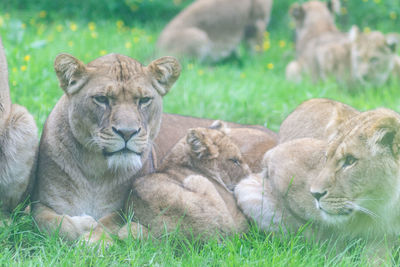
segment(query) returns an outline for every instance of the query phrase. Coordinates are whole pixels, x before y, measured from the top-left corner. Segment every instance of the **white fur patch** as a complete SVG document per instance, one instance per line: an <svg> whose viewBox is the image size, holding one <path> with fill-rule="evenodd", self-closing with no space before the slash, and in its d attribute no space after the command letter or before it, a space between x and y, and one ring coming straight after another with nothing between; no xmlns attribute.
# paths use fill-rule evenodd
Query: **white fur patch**
<svg viewBox="0 0 400 267"><path fill-rule="evenodd" d="M107 158L108 168L114 172L123 172L128 173L126 172L136 173L142 168L143 164L140 156L136 154L132 153L126 154L118 153L116 154L111 156Z"/></svg>

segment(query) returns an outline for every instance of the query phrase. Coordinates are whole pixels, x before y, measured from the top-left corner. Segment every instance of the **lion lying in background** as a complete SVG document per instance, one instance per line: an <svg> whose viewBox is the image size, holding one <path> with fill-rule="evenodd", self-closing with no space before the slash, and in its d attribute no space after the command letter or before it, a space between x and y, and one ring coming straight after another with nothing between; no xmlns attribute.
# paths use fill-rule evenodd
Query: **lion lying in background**
<svg viewBox="0 0 400 267"><path fill-rule="evenodd" d="M195 1L174 18L163 30L157 42L157 47L162 53L169 54L197 59L201 61L216 62L228 57L233 53L242 40L246 42L251 49L255 50L257 46L262 47L264 36L264 32L269 21L272 4L272 0L242 0L238 1L226 0L202 0L200 1Z"/></svg>
<svg viewBox="0 0 400 267"><path fill-rule="evenodd" d="M386 82L393 70L398 41L392 34L386 35L379 32L364 33L360 33L357 27L353 26L349 33L343 33L338 30L334 23L334 15L328 7L333 5L318 1L310 1L301 5L297 4L293 4L290 10L290 14L296 22L296 47L297 59L289 63L286 68L286 76L288 80L299 82L302 78L302 74L306 73L310 75L313 81L322 80L326 79L331 76L341 83L348 86L359 84L364 85L380 85Z"/></svg>
<svg viewBox="0 0 400 267"><path fill-rule="evenodd" d="M223 128L222 123L212 124L212 129L202 128L190 129L185 137L176 144L165 158L162 164L156 173L141 177L134 181L132 192L126 208L126 212L132 212L139 223L149 228L151 234L157 237L164 233L180 228L181 232L188 237L200 237L204 239L214 236L216 232L226 235L235 232L241 232L247 230L247 222L244 216L238 208L232 193L234 186L243 178L250 174L250 169L244 161L239 149L226 134L227 130ZM135 222L131 226L132 233L136 235L138 226ZM129 233L125 230L119 237L124 238Z"/></svg>
<svg viewBox="0 0 400 267"><path fill-rule="evenodd" d="M266 153L264 160L265 168L261 178L255 176L244 180L236 187L235 192L239 205L245 214L256 221L262 229L278 232L283 228L287 232L298 231L306 223L313 223L303 232L308 237L323 240L331 237L343 245L349 240L361 238L367 241L366 252L373 262L390 256L390 249L394 243L398 241L400 211L398 204L400 196L400 165L399 161L400 151L400 115L390 110L381 108L358 114L340 125L337 132L329 142L309 138L297 139L280 144Z"/></svg>
<svg viewBox="0 0 400 267"><path fill-rule="evenodd" d="M33 179L30 178L35 165L38 142L38 131L34 119L24 107L11 103L9 91L8 74L8 69L4 49L0 38L0 202L1 204L0 211L8 213L14 210L18 204L26 198L31 190Z"/></svg>

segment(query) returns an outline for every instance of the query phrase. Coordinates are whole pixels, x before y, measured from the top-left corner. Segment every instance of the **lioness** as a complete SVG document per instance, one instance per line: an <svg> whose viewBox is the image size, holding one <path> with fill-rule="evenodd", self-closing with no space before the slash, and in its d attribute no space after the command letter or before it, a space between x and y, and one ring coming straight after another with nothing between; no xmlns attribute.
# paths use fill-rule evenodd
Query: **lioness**
<svg viewBox="0 0 400 267"><path fill-rule="evenodd" d="M40 144L36 185L34 195L33 215L40 229L53 232L59 228L59 235L69 240L77 239L84 234L88 237L88 233L93 227L96 235L90 241L95 241L104 228L114 231L117 225L114 220L120 216L115 212L122 209L134 177L153 170L151 145L159 130L162 112L162 98L170 89L179 76L181 68L179 62L171 57L164 57L156 60L145 66L133 59L123 55L111 54L98 58L86 65L69 54L59 54L55 60L54 67L61 86L65 93L57 103L46 122Z"/></svg>
<svg viewBox="0 0 400 267"><path fill-rule="evenodd" d="M37 128L34 119L24 107L11 103L8 79L8 70L6 58L2 43L0 38L0 204L1 202L0 211L6 213L13 211L17 205L27 197L31 190L33 182L31 175L35 165L36 155L38 144Z"/></svg>
<svg viewBox="0 0 400 267"><path fill-rule="evenodd" d="M350 87L358 84L365 85L380 85L387 81L393 69L398 42L397 38L393 38L394 34L386 35L379 32L364 33L360 34L358 28L353 26L348 33L343 33L338 30L334 23L334 17L325 3L317 1L310 1L301 5L297 4L293 4L290 10L291 15L295 21L296 25L296 45L297 59L288 64L286 70L286 75L287 79L297 82L301 80L302 73L309 73L314 81L332 76L342 84Z"/></svg>
<svg viewBox="0 0 400 267"><path fill-rule="evenodd" d="M141 225L147 226L155 237L159 236L167 231L175 230L180 224L180 230L188 237L194 236L204 239L211 237L217 232L224 234L229 234L235 231L240 232L247 230L247 223L246 219L237 206L232 191L236 184L250 173L250 169L243 159L239 149L228 136L221 124L216 128L211 129L205 128L194 128L189 130L186 136L175 145L166 157L157 172L140 178L134 181L131 197L126 206L127 212L133 211L135 217ZM131 227L136 234L137 225L133 223Z"/></svg>
<svg viewBox="0 0 400 267"><path fill-rule="evenodd" d="M235 50L243 39L253 50L258 46L262 46L264 36L264 32L269 21L272 4L272 0L243 0L239 1L225 0L203 0L201 1L195 1L174 18L163 30L158 40L157 45L158 49L165 53L193 58L203 61L216 62L230 56Z"/></svg>
<svg viewBox="0 0 400 267"><path fill-rule="evenodd" d="M312 138L324 140L329 140L332 135L334 135L340 125L354 116L359 114L360 112L352 107L340 102L328 99L318 98L305 101L300 105L290 114L287 117L282 123L278 134L280 143L299 138Z"/></svg>
<svg viewBox="0 0 400 267"><path fill-rule="evenodd" d="M386 257L385 242L391 245L396 241L400 232L398 201L400 197L400 168L399 164L400 130L400 115L390 110L381 108L358 114L340 126L334 138L329 142L313 139L296 139L279 145L266 153L263 176L264 190L262 190L262 182L253 177L242 181L234 190L239 204L245 214L255 219L263 229L276 230L280 223L285 229L298 230L300 225L311 222L310 233L322 240L331 236L336 240L349 240L355 238L362 238L368 241L367 253L378 253L373 257L381 258Z"/></svg>

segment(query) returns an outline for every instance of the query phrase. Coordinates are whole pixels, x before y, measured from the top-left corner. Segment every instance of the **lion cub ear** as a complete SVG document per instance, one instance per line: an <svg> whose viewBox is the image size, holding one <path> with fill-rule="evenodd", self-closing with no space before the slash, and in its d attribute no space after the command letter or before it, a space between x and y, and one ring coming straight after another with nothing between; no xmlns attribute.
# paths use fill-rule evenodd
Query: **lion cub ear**
<svg viewBox="0 0 400 267"><path fill-rule="evenodd" d="M400 153L400 123L399 119L392 117L388 117L381 119L374 130L373 137L376 141L376 143L388 148L397 159Z"/></svg>
<svg viewBox="0 0 400 267"><path fill-rule="evenodd" d="M400 35L396 33L388 33L390 34L386 34L385 39L386 37L386 43L393 53L396 53L400 42Z"/></svg>
<svg viewBox="0 0 400 267"><path fill-rule="evenodd" d="M193 129L189 129L186 140L190 148L192 154L199 159L213 159L218 157L219 153L218 147L214 144L210 137L208 136L207 129L203 128L195 128Z"/></svg>
<svg viewBox="0 0 400 267"><path fill-rule="evenodd" d="M229 134L230 130L230 129L225 122L224 122L220 120L215 120L209 127L209 129L212 129L220 131L225 134Z"/></svg>
<svg viewBox="0 0 400 267"><path fill-rule="evenodd" d="M67 54L59 54L56 58L54 64L54 68L56 72L57 76L59 80L60 86L65 92L65 93L69 95L73 94L79 90L85 83L87 79L87 70L85 64L71 55Z"/></svg>
<svg viewBox="0 0 400 267"><path fill-rule="evenodd" d="M291 16L298 22L304 21L303 20L305 16L305 11L302 6L298 3L295 3L291 5L289 12L290 16Z"/></svg>
<svg viewBox="0 0 400 267"><path fill-rule="evenodd" d="M166 56L168 57L163 57L153 61L147 66L151 76L153 85L160 95L163 96L167 94L180 75L181 70L181 66L178 60L174 57Z"/></svg>

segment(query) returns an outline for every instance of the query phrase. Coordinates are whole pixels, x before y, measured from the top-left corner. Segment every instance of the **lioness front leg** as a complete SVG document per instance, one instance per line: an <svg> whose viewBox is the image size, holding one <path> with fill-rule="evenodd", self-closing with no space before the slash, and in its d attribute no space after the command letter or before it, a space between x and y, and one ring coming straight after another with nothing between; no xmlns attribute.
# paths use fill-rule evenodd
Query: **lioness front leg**
<svg viewBox="0 0 400 267"><path fill-rule="evenodd" d="M58 230L59 235L64 238L72 241L77 239L87 232L93 229L97 226L96 220L92 217L87 215L81 216L76 216L62 215L58 214L52 209L44 205L40 204L36 204L33 213L34 218L38 226L41 231L45 231L49 233L53 233Z"/></svg>

